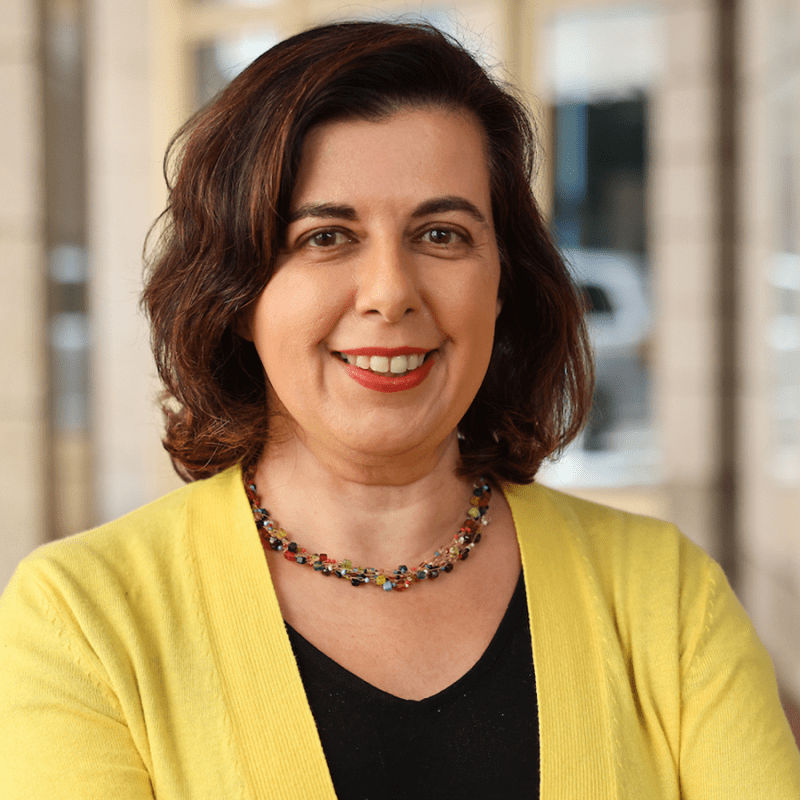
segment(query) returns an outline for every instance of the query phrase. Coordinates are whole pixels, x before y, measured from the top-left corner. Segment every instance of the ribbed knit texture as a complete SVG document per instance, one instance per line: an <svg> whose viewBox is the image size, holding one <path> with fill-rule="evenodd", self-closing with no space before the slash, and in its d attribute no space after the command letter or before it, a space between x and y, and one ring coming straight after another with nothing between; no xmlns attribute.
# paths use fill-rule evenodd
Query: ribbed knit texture
<svg viewBox="0 0 800 800"><path fill-rule="evenodd" d="M192 798L324 800L335 796L238 471L233 468L208 481L197 482L109 525L39 549L21 564L0 602L0 796L5 800L118 798L172 800ZM671 526L586 503L536 486L507 490L520 542L531 626L539 712L542 799L551 800L646 799L799 800L800 758L779 704L771 664L718 567Z"/></svg>

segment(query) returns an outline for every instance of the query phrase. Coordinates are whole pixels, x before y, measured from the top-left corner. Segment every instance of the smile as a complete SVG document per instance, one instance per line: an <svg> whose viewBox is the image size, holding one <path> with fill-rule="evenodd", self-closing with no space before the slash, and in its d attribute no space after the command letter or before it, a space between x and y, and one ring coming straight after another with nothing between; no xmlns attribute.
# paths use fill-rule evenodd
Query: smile
<svg viewBox="0 0 800 800"><path fill-rule="evenodd" d="M399 377L419 368L433 351L426 353L414 353L389 356L385 355L373 355L346 353L335 353L341 360L362 370L386 377Z"/></svg>
<svg viewBox="0 0 800 800"><path fill-rule="evenodd" d="M413 389L423 383L434 367L436 350L425 351L419 348L404 347L402 348L359 348L346 351L332 351L332 355L343 363L350 377L364 388L383 393L391 393L402 392Z"/></svg>

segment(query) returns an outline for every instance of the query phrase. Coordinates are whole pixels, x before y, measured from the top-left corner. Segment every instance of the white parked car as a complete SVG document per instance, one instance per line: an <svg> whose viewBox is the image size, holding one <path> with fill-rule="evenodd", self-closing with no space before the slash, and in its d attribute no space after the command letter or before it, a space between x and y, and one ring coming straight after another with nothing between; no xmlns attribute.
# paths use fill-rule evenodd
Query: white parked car
<svg viewBox="0 0 800 800"><path fill-rule="evenodd" d="M563 252L574 278L586 297L588 325L595 352L597 379L592 417L583 440L583 447L588 450L615 449L610 438L616 433L641 427L649 423L649 383L646 359L647 346L652 324L652 308L649 300L645 264L632 253L583 249L571 249Z"/></svg>

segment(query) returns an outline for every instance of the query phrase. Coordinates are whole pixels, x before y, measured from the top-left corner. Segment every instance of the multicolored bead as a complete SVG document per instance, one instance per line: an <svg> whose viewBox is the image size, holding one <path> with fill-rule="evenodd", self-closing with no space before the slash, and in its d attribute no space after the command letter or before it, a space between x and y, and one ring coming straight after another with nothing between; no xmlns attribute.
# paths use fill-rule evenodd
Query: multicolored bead
<svg viewBox="0 0 800 800"><path fill-rule="evenodd" d="M289 534L271 519L267 510L259 505L256 486L250 476L245 482L246 492L263 547L282 552L286 560L308 565L325 576L335 575L349 580L354 587L370 582L386 591L406 591L421 580L434 579L452 571L455 562L465 560L471 551L481 540L480 528L489 522L488 509L491 496L491 488L483 478L474 484L466 519L448 547L435 551L433 559L410 570L405 564L390 572L369 567L354 567L351 560L345 559L339 562L325 554L308 554L306 549L289 540Z"/></svg>

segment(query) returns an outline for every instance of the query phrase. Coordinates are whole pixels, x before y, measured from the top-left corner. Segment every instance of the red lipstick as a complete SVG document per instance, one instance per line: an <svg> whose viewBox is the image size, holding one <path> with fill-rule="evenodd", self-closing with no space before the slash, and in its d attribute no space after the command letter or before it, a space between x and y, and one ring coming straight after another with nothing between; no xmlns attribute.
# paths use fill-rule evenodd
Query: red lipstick
<svg viewBox="0 0 800 800"><path fill-rule="evenodd" d="M358 356L362 355L367 356L381 356L390 358L394 356L418 354L424 354L430 351L424 348L406 347L391 348L377 347L364 347L338 351L347 355Z"/></svg>
<svg viewBox="0 0 800 800"><path fill-rule="evenodd" d="M414 388L422 383L430 372L434 364L435 355L430 355L423 364L416 369L399 376L387 375L381 375L374 372L341 362L346 369L351 378L364 387L375 391L387 393L404 391ZM403 348L393 351L388 349L378 353L376 347L364 352L354 351L342 351L354 355L406 355L414 353L423 353L428 351L409 348ZM398 352L404 349L408 352Z"/></svg>

